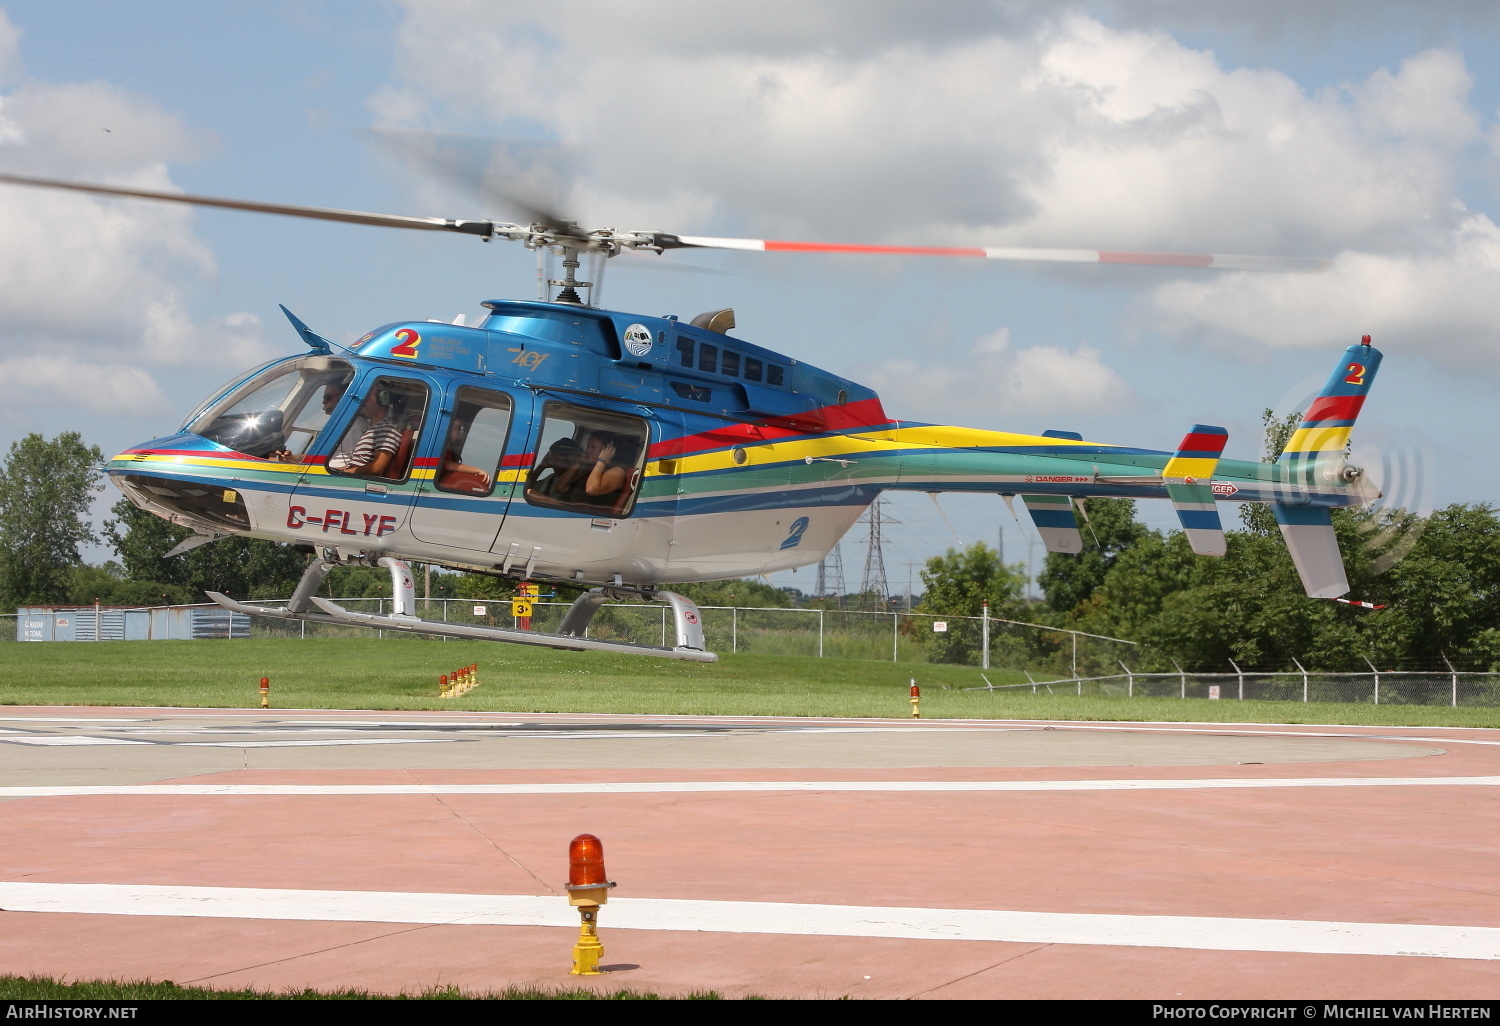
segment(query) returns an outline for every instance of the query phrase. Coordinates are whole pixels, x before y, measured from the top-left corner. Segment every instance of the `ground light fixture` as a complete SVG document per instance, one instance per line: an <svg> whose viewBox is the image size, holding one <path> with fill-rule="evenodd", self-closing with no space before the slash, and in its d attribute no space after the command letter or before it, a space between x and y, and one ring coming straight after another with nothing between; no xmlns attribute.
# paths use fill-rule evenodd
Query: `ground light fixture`
<svg viewBox="0 0 1500 1026"><path fill-rule="evenodd" d="M569 844L569 879L566 887L569 893L569 904L578 908L581 920L580 935L573 952L573 966L569 973L576 975L600 975L599 963L604 951L597 932L598 908L607 902L608 890L616 885L608 880L604 863L602 842L593 834L580 834Z"/></svg>

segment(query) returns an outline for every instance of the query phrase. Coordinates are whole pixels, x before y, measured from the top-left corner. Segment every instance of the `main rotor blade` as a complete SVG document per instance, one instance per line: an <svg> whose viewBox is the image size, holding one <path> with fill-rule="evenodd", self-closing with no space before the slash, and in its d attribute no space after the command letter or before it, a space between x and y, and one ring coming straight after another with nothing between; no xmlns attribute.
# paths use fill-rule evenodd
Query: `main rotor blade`
<svg viewBox="0 0 1500 1026"><path fill-rule="evenodd" d="M1155 252L999 247L956 247L869 245L687 236L662 236L663 248L706 248L747 251L937 256L1019 261L1124 264L1276 272L1317 272L1326 270L1331 263L1326 260L1291 257L1220 254L1191 254Z"/></svg>
<svg viewBox="0 0 1500 1026"><path fill-rule="evenodd" d="M108 186L51 179L0 174L0 182L179 203L375 226L453 232L489 237L494 234L494 223L486 220L454 220L375 213L296 205L267 203Z"/></svg>

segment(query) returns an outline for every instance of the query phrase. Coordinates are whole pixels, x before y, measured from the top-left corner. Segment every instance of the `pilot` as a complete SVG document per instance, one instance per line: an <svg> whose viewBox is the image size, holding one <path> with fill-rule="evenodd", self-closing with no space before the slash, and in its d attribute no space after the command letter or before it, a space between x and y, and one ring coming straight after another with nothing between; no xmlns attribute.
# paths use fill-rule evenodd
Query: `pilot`
<svg viewBox="0 0 1500 1026"><path fill-rule="evenodd" d="M352 424L337 452L328 461L328 468L349 473L380 475L385 474L401 444L402 432L390 418L390 408L393 403L393 396L389 390L377 386L368 393L360 409L360 415ZM359 436L352 449L345 451L347 440L353 437L362 419L369 425Z"/></svg>
<svg viewBox="0 0 1500 1026"><path fill-rule="evenodd" d="M331 415L347 388L351 379L346 377L339 380L326 381L322 391L321 402L324 424ZM300 463L300 457L294 454L287 447L268 453L266 458L289 463ZM352 432L345 436L352 437Z"/></svg>
<svg viewBox="0 0 1500 1026"><path fill-rule="evenodd" d="M585 500L584 492L587 476L584 454L574 439L566 437L553 442L543 460L533 469L527 490L528 495L551 499L560 502L573 503ZM543 471L550 468L553 472L545 478L541 476Z"/></svg>
<svg viewBox="0 0 1500 1026"><path fill-rule="evenodd" d="M584 485L585 501L593 505L610 506L618 499L630 476L631 468L624 459L616 459L624 456L611 433L602 430L590 433L585 444L584 455L590 469L588 477Z"/></svg>

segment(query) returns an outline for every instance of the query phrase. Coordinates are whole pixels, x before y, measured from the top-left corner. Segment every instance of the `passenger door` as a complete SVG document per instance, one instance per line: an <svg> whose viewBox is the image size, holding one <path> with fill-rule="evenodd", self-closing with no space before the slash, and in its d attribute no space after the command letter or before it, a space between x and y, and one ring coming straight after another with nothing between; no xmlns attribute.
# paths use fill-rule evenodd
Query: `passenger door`
<svg viewBox="0 0 1500 1026"><path fill-rule="evenodd" d="M411 518L412 534L422 542L488 554L503 524L518 481L523 484L532 399L529 393L513 393L456 383L432 435L441 444L424 454L420 498Z"/></svg>
<svg viewBox="0 0 1500 1026"><path fill-rule="evenodd" d="M354 415L339 411L345 422L334 433L336 441L317 441L318 454L295 486L286 526L302 533L308 544L356 549L389 547L392 537L408 532L408 516L421 481L414 472L414 456L423 445L431 392L430 382L416 377L381 374L367 376L348 400Z"/></svg>

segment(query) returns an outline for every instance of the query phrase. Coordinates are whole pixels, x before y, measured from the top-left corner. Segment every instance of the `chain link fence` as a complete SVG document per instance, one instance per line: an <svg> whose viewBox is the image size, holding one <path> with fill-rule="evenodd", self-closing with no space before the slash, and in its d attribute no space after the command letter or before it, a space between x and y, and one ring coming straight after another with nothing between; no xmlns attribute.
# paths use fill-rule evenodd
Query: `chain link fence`
<svg viewBox="0 0 1500 1026"><path fill-rule="evenodd" d="M964 689L974 691L1028 690L1033 693L1067 694L1122 697L1162 697L1231 700L1255 700L1405 705L1500 706L1500 674L1449 669L1444 671L1394 670L1347 673L1300 671L1211 673L1207 672L1139 673L1129 672L1093 677L1073 677L1033 681L1029 684Z"/></svg>
<svg viewBox="0 0 1500 1026"><path fill-rule="evenodd" d="M1138 647L1130 641L992 617L940 617L932 614L804 608L700 607L707 645L713 652L957 665L1024 673L1030 683L967 689L1103 696L1465 706L1500 706L1500 674L1457 670L1378 670L1347 672L1235 670L1231 672L1134 672L1129 666ZM528 625L510 616L510 602L457 599L417 600L417 613L425 619L556 633L569 603L537 601ZM666 647L672 640L671 610L665 603L603 605L588 628L589 637ZM441 642L447 639L337 624L253 617L250 638L399 638ZM390 598L344 598L335 601L350 611L379 614L391 612ZM15 614L0 614L0 640L16 641ZM257 600L268 606L284 605L285 600Z"/></svg>
<svg viewBox="0 0 1500 1026"><path fill-rule="evenodd" d="M1132 642L1057 628L987 617L947 617L916 613L803 608L700 606L707 647L712 651L779 656L969 665L985 669L1025 669L1044 675L1091 675L1107 669L1135 650ZM417 600L417 615L436 621L556 633L570 604L564 602L535 601L529 623L510 615L510 602L442 598ZM650 646L669 646L673 636L670 609L665 603L610 603L602 606L589 626L586 636ZM263 638L372 637L371 628L320 622L253 617L249 636ZM339 598L337 603L351 612L383 614L393 611L389 598ZM373 636L443 641L434 637L376 630ZM0 623L0 637L15 641L14 615ZM265 606L284 606L286 599L255 601Z"/></svg>

